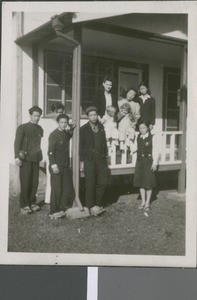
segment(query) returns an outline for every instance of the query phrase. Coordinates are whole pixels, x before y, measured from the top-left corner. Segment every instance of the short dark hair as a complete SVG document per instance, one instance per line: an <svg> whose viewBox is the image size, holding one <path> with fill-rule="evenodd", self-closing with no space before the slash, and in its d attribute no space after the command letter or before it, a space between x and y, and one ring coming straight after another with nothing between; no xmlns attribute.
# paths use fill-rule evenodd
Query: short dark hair
<svg viewBox="0 0 197 300"><path fill-rule="evenodd" d="M54 103L56 104L52 104L51 107L51 111L53 112L59 109L60 109L64 110L65 108L63 104L61 103Z"/></svg>
<svg viewBox="0 0 197 300"><path fill-rule="evenodd" d="M141 82L139 85L139 90L141 86L145 86L147 89L147 93L150 94L151 94L150 87L149 89L149 84L145 82Z"/></svg>
<svg viewBox="0 0 197 300"><path fill-rule="evenodd" d="M108 75L106 75L103 79L102 83L103 81L103 83L107 81L109 81L113 83L114 80L112 79L113 78Z"/></svg>
<svg viewBox="0 0 197 300"><path fill-rule="evenodd" d="M41 108L37 106L34 106L29 109L29 114L32 115L34 111L35 112L39 112L41 116L42 114L42 109Z"/></svg>
<svg viewBox="0 0 197 300"><path fill-rule="evenodd" d="M68 115L64 114L61 114L57 116L59 117L56 118L56 120L59 124L60 119L64 119L63 118L67 120L68 123L69 119Z"/></svg>
<svg viewBox="0 0 197 300"><path fill-rule="evenodd" d="M143 124L148 128L149 128L150 122L146 121L143 121L143 120L139 122L139 127L142 123Z"/></svg>

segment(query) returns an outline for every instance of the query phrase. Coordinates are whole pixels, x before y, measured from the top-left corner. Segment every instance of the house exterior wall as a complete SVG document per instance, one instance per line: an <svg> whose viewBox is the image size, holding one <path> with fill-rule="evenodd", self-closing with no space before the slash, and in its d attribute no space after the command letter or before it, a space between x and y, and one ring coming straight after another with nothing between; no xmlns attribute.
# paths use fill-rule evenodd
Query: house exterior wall
<svg viewBox="0 0 197 300"><path fill-rule="evenodd" d="M107 57L126 61L130 61L138 63L144 63L149 65L149 82L151 89L152 94L156 101L156 124L155 129L160 132L162 129L163 85L163 70L164 66L173 67L180 67L179 63L171 61L171 57L169 55L169 61L154 60L154 58L140 57L132 56L132 50L130 55L124 55L124 49L117 55L117 53L107 53L103 51L95 51L95 48L90 49L84 45L83 51L86 55L90 55L102 57ZM31 47L23 47L22 56L22 96L21 100L22 104L22 122L27 122L29 119L28 110L32 104L32 78L33 70L32 51ZM51 16L55 14L40 14L32 15L29 13L24 13L24 33L35 28L51 18ZM39 58L39 80L38 103L41 108L43 108L44 100L44 60L43 49L40 47L38 56ZM13 42L13 86L14 90L13 94L15 99L14 103L16 103L16 76L18 71L17 68L17 59L16 50L18 46ZM142 20L135 24L142 25L137 29L144 29L144 25L148 25L144 18L144 24ZM61 45L51 45L46 48L51 49L55 49L59 51L61 48ZM12 136L14 137L15 132L16 128L16 119L15 121L15 125L13 128ZM16 32L13 32L14 40L16 39ZM17 107L14 105L12 109L16 111ZM86 119L81 121L82 124L88 120ZM171 29L174 33L173 25L172 23ZM44 119L45 124L47 125L47 119ZM18 22L15 19L14 22ZM64 49L63 45L62 49ZM137 38L136 41L137 44Z"/></svg>

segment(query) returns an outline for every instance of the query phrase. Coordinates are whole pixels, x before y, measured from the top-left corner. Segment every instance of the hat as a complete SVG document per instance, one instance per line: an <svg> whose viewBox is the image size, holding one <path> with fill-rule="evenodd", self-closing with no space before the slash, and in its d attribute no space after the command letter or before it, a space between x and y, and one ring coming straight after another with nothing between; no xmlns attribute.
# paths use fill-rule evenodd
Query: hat
<svg viewBox="0 0 197 300"><path fill-rule="evenodd" d="M88 116L89 112L94 111L98 112L98 111L97 107L93 106L89 106L86 110L86 113Z"/></svg>

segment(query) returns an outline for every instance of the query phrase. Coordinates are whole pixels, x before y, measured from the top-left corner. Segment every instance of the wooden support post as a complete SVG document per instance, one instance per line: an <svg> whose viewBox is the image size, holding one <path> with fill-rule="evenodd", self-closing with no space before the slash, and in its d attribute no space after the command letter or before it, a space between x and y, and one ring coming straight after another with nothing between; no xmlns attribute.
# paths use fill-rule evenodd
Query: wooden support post
<svg viewBox="0 0 197 300"><path fill-rule="evenodd" d="M16 45L16 67L17 71L16 78L16 121L16 127L18 127L22 122L22 94L23 96L22 89L22 83L23 65L22 67L23 61L23 51L19 45ZM17 12L16 14L15 12L16 24L16 37L18 38L24 34L24 13L22 12Z"/></svg>
<svg viewBox="0 0 197 300"><path fill-rule="evenodd" d="M182 161L181 167L179 171L178 178L178 193L185 193L186 175L186 127L187 107L187 46L185 45L182 50L182 55L181 76L181 85L180 106L180 115L179 119L180 125L180 129L183 133L181 137L180 136L179 149L180 157Z"/></svg>
<svg viewBox="0 0 197 300"><path fill-rule="evenodd" d="M72 118L75 123L76 121L76 127L73 134L72 150L73 164L73 179L75 191L75 199L80 210L84 209L83 208L80 201L79 196L79 177L80 179L79 166L80 163L79 158L79 141L80 135L79 137L80 123L80 110L81 88L81 42L82 32L81 25L77 24L74 28L74 37L75 39L79 44L75 46L73 53L73 70L72 93Z"/></svg>
<svg viewBox="0 0 197 300"><path fill-rule="evenodd" d="M36 43L32 48L32 53L33 69L32 73L33 71L32 77L33 81L32 88L32 105L38 105L38 83L39 79L38 62L38 46Z"/></svg>

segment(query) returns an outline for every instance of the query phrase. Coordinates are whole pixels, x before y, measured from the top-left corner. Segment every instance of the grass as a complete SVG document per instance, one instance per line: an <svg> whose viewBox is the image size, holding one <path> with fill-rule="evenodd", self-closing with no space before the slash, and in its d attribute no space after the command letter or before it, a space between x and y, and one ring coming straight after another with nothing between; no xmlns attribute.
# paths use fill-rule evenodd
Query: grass
<svg viewBox="0 0 197 300"><path fill-rule="evenodd" d="M171 199L167 199L168 191L163 192L159 194L157 200L153 201L151 206L151 210L147 218L138 208L140 202L137 198L137 194L128 194L128 190L123 188L124 184L118 187L117 182L113 190L119 191L119 200L106 207L106 212L102 215L98 217L90 217L83 219L70 220L65 218L60 220L52 220L48 217L49 209L49 205L44 205L41 211L30 215L20 215L19 206L16 197L11 196L9 206L9 226L8 251L13 252L30 252L53 253L84 253L105 254L172 255L180 256L185 255L185 201ZM43 200L44 182L44 174L40 184L38 200ZM108 203L113 202L109 195L107 197Z"/></svg>

